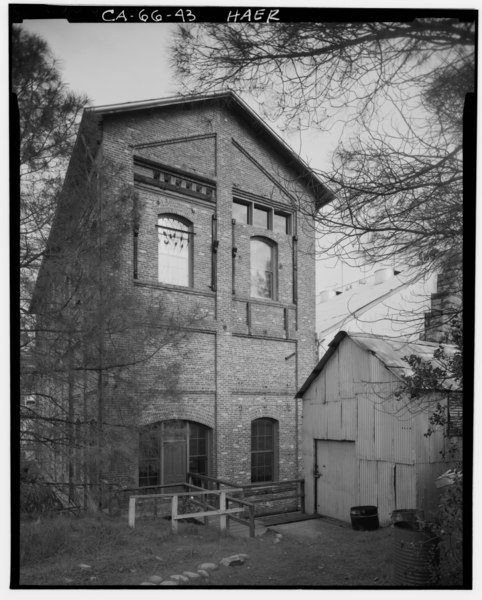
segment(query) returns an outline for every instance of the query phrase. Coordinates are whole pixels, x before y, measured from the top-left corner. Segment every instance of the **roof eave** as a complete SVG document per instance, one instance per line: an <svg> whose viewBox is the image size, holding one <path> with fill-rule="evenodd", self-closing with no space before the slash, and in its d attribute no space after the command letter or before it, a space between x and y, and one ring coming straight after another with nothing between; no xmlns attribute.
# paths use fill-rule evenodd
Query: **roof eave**
<svg viewBox="0 0 482 600"><path fill-rule="evenodd" d="M295 398L302 398L304 394L311 384L317 377L324 367L328 361L335 352L341 342L348 334L344 331L340 331L330 343L328 349L315 367L302 386L295 396Z"/></svg>

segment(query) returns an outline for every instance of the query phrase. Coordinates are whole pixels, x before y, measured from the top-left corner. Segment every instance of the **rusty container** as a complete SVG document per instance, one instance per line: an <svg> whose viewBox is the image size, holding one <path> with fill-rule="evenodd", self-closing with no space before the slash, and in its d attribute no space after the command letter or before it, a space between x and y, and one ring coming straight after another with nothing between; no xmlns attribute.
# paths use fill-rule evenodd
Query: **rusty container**
<svg viewBox="0 0 482 600"><path fill-rule="evenodd" d="M424 530L417 521L399 521L394 523L394 568L393 579L394 584L399 586L428 587L436 582L435 574L438 557L438 538L431 533Z"/></svg>

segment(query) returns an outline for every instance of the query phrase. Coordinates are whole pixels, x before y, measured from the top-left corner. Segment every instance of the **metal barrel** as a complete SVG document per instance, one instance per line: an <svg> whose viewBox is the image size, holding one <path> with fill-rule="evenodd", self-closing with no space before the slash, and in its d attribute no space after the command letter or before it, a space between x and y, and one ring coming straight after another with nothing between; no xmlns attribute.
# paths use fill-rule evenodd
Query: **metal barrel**
<svg viewBox="0 0 482 600"><path fill-rule="evenodd" d="M350 512L350 517L353 529L355 530L366 531L375 530L379 528L378 509L376 506L357 506L355 507L351 507Z"/></svg>
<svg viewBox="0 0 482 600"><path fill-rule="evenodd" d="M394 570L393 577L395 585L406 586L428 586L435 582L434 578L437 556L438 539L428 532L421 530L417 522L394 522Z"/></svg>

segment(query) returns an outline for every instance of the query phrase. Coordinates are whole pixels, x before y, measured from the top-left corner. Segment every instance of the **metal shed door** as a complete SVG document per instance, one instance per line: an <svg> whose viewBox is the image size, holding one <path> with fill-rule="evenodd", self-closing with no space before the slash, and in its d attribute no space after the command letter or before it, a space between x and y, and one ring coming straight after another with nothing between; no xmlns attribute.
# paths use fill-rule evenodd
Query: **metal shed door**
<svg viewBox="0 0 482 600"><path fill-rule="evenodd" d="M324 440L316 440L316 457L315 472L319 475L317 479L317 487L316 510L318 514L350 522L350 508L356 504L357 476L355 449L355 442Z"/></svg>

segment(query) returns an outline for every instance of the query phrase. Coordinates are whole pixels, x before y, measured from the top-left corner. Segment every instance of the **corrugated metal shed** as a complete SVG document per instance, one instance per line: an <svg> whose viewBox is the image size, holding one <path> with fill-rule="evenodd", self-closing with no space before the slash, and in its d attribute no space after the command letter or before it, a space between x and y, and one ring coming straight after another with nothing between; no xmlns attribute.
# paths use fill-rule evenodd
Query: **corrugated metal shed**
<svg viewBox="0 0 482 600"><path fill-rule="evenodd" d="M420 341L415 342L398 338L389 338L363 333L348 333L341 330L329 345L329 349L321 359L296 395L296 397L301 397L318 375L326 367L331 368L330 359L335 353L343 339L347 336L362 349L367 351L380 360L398 379L405 375L409 376L413 374L405 358L415 354L423 360L431 363L435 366L443 366L434 357L434 352L441 346L448 356L454 356L457 350L455 346L446 344L442 345L430 342ZM450 389L455 387L454 382L446 381L446 387ZM338 362L338 355L334 358ZM347 368L345 362L343 368Z"/></svg>
<svg viewBox="0 0 482 600"><path fill-rule="evenodd" d="M446 442L442 431L438 431L427 438L430 408L444 396L440 389L413 401L406 395L397 394L401 386L401 375L410 375L410 369L403 357L414 354L427 361L437 362L433 355L439 344L382 338L369 334L340 332L330 344L330 348L299 391L296 397L303 397L303 455L307 510L349 520L349 512L345 510L350 502L378 506L380 522L388 525L392 510L421 508L432 510L434 498L431 488L434 484L433 477L445 466L441 454ZM345 468L339 469L342 459L341 450L347 442L354 442L353 453L356 483L353 489L347 485ZM316 461L323 458L326 474L316 478ZM445 346L446 354L455 352L454 346ZM340 506L344 507L344 514L340 516ZM351 501L347 497L348 492L352 494Z"/></svg>

